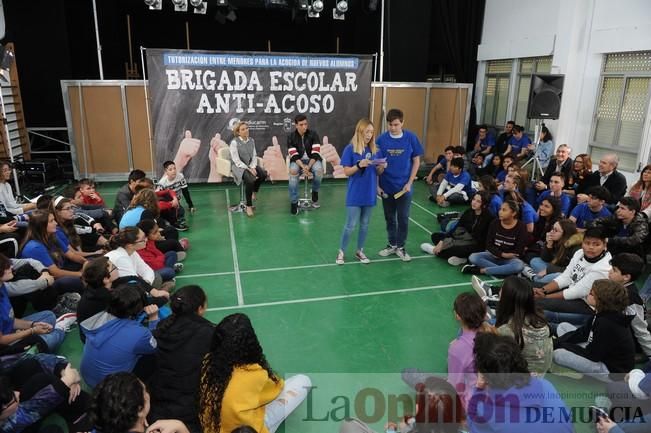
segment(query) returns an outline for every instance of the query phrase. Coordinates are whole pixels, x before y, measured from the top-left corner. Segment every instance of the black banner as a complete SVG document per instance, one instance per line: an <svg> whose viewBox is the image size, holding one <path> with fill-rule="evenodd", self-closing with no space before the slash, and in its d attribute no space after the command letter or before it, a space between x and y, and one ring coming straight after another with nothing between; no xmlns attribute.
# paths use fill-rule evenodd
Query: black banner
<svg viewBox="0 0 651 433"><path fill-rule="evenodd" d="M294 128L293 118L298 114L306 114L310 129L317 131L322 140L322 154L337 177L343 174L338 165L341 152L353 135L356 121L369 115L370 88L372 69L372 56L282 54L278 53L232 53L174 50L147 49L148 78L153 126L156 173L162 173L162 162L172 159L190 182L220 182L222 177L217 170L219 149L227 145L233 137L232 128L239 121L248 121L251 137L255 140L257 150L273 180L287 179L286 156L286 137Z"/></svg>

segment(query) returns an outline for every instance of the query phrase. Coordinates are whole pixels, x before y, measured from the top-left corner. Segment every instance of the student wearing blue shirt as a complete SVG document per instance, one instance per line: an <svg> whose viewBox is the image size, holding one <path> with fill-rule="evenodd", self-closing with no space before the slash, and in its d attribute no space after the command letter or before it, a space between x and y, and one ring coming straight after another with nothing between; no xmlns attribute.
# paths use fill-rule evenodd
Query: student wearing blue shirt
<svg viewBox="0 0 651 433"><path fill-rule="evenodd" d="M557 199L561 206L561 212L564 217L570 216L571 198L562 191L565 184L564 177L561 173L555 173L550 177L549 184L549 189L539 195L536 201L536 207L538 207L543 200L550 197Z"/></svg>
<svg viewBox="0 0 651 433"><path fill-rule="evenodd" d="M430 186L430 192L431 200L433 200L439 185L449 168L449 163L454 157L455 146L449 145L444 150L444 154L439 157L436 164L432 168L429 173L425 178L426 183Z"/></svg>
<svg viewBox="0 0 651 433"><path fill-rule="evenodd" d="M502 197L504 201L511 199L517 202L521 207L521 220L526 226L528 233L533 233L534 229L534 225L538 220L539 216L535 209L526 201L517 189L517 186L520 182L520 176L516 173L512 173L506 176L503 186Z"/></svg>
<svg viewBox="0 0 651 433"><path fill-rule="evenodd" d="M495 179L489 175L484 175L479 178L479 182L478 187L480 191L486 191L490 196L490 203L488 209L490 213L493 217L497 217L498 213L503 201L502 198L498 192L497 185Z"/></svg>
<svg viewBox="0 0 651 433"><path fill-rule="evenodd" d="M464 162L463 158L453 158L450 164L450 169L439 186L436 197L436 200L439 206L446 207L450 205L450 203L463 204L468 202L471 191L471 178L469 173L463 170L464 166Z"/></svg>
<svg viewBox="0 0 651 433"><path fill-rule="evenodd" d="M387 114L386 118L389 130L378 137L377 142L382 157L387 158L387 167L379 179L379 185L378 192L383 196L382 200L386 223L388 239L388 246L380 251L379 255L384 257L396 254L404 261L412 260L405 250L405 244L408 232L408 222L412 195L411 191L420 163L420 159L423 154L423 148L415 134L403 129L404 113L398 109L390 109Z"/></svg>
<svg viewBox="0 0 651 433"><path fill-rule="evenodd" d="M506 154L511 154L517 159L524 157L530 149L529 148L531 141L528 136L524 132L524 128L518 124L513 127L513 136L509 140L507 149Z"/></svg>
<svg viewBox="0 0 651 433"><path fill-rule="evenodd" d="M610 199L610 192L605 188L601 186L591 187L587 193L589 198L587 202L579 204L573 209L569 218L575 222L578 230L581 231L585 231L587 224L598 218L602 218L611 216L611 212L606 208L605 203Z"/></svg>
<svg viewBox="0 0 651 433"><path fill-rule="evenodd" d="M363 251L372 210L376 203L377 191L377 176L384 171L385 164L376 165L371 162L378 159L378 150L374 138L374 126L367 118L358 121L355 131L355 135L343 151L341 162L348 180L346 200L347 217L340 243L340 247L336 260L339 265L344 264L344 256L352 233L359 220L360 225L355 256L362 263L367 264L371 262Z"/></svg>

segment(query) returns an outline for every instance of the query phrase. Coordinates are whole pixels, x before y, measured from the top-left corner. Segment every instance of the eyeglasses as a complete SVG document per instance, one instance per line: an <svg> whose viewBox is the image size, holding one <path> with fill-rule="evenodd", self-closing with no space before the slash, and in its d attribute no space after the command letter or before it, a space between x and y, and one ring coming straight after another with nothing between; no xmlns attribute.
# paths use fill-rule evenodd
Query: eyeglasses
<svg viewBox="0 0 651 433"><path fill-rule="evenodd" d="M67 207L65 207L60 209L60 211L66 211L73 210L73 207L71 206Z"/></svg>
<svg viewBox="0 0 651 433"><path fill-rule="evenodd" d="M133 243L144 243L148 240L145 238L143 239L137 240Z"/></svg>
<svg viewBox="0 0 651 433"><path fill-rule="evenodd" d="M119 269L115 266L111 265L111 267L109 269L109 273L111 273L116 270Z"/></svg>

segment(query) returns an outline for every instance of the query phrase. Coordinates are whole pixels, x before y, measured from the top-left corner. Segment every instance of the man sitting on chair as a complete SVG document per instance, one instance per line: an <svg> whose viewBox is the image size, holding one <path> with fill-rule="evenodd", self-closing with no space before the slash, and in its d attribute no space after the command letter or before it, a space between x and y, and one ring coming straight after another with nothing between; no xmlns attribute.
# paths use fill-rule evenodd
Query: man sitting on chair
<svg viewBox="0 0 651 433"><path fill-rule="evenodd" d="M312 208L320 208L318 193L323 175L323 167L322 158L320 152L320 138L316 131L308 130L308 122L305 115L299 114L294 118L295 130L287 136L287 142L288 154L290 159L289 170L289 193L291 206L290 211L295 216L298 212L298 186L300 173L307 177L311 172L313 176L312 189Z"/></svg>

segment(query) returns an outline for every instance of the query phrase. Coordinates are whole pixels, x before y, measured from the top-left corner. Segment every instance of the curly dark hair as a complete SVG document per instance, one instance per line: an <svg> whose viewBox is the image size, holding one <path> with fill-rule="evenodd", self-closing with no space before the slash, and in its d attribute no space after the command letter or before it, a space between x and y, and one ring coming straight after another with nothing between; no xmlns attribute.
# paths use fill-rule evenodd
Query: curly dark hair
<svg viewBox="0 0 651 433"><path fill-rule="evenodd" d="M130 430L138 420L140 411L145 407L145 386L133 373L121 372L106 376L94 389L89 412L92 424L99 433L123 433Z"/></svg>
<svg viewBox="0 0 651 433"><path fill-rule="evenodd" d="M599 279L594 282L591 290L596 302L595 309L597 313L608 311L612 311L621 313L626 309L629 304L629 298L627 289L622 284L606 279Z"/></svg>
<svg viewBox="0 0 651 433"><path fill-rule="evenodd" d="M267 361L249 318L245 314L237 313L226 317L217 325L211 346L210 351L203 360L199 394L200 395L199 414L204 431L219 432L221 423L220 417L223 397L232 375L233 368L253 364L259 364L267 372L272 381L278 383L279 379L272 370Z"/></svg>
<svg viewBox="0 0 651 433"><path fill-rule="evenodd" d="M475 365L478 373L481 373L487 383L491 388L498 389L507 389L515 386L520 388L528 384L531 378L526 359L522 356L521 349L513 338L506 336L500 336L490 333L478 333L475 338L474 349Z"/></svg>

